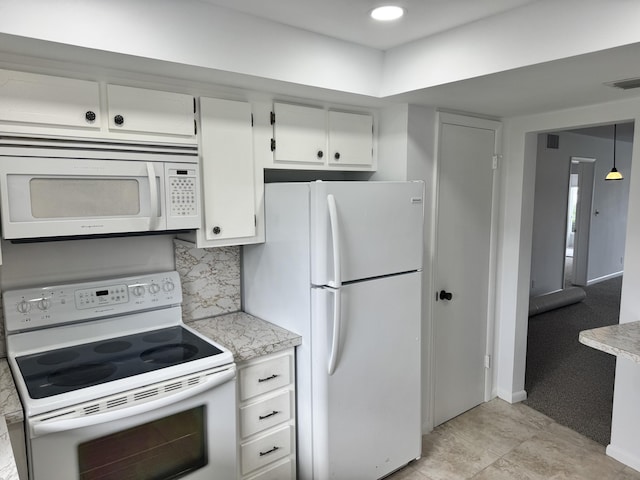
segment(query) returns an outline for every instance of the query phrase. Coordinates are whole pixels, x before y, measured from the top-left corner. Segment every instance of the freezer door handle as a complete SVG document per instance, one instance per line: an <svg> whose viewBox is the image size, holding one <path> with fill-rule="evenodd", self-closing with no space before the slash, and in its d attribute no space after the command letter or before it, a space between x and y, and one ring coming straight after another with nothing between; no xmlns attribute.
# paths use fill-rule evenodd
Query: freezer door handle
<svg viewBox="0 0 640 480"><path fill-rule="evenodd" d="M340 288L341 284L341 261L340 238L340 229L337 208L335 199L333 195L329 194L327 198L328 209L332 235L332 244L333 262L334 278L333 282L329 282L330 287Z"/></svg>
<svg viewBox="0 0 640 480"><path fill-rule="evenodd" d="M330 289L334 296L333 313L333 326L331 346L329 357L328 374L331 376L336 371L339 350L341 329L341 291L338 289Z"/></svg>

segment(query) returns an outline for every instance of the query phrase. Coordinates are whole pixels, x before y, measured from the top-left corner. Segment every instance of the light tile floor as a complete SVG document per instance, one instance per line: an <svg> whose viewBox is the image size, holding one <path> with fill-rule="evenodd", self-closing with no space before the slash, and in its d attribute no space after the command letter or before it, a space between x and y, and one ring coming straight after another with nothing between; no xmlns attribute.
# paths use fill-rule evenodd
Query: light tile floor
<svg viewBox="0 0 640 480"><path fill-rule="evenodd" d="M384 480L546 480L551 479L574 480L640 480L640 473L607 456L603 446L555 422L548 417L522 404L512 404L496 399L479 406L435 428L433 432L423 437L422 457Z"/></svg>

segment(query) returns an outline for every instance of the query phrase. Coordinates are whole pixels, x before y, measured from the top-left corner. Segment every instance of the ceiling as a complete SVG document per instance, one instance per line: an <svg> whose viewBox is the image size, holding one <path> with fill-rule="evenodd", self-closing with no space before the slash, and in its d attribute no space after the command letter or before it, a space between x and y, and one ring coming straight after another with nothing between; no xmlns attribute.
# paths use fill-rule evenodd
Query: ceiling
<svg viewBox="0 0 640 480"><path fill-rule="evenodd" d="M538 0L390 0L386 2L382 0L211 0L204 0L208 3L302 29L381 50L386 50L399 45L534 2ZM376 22L368 16L372 8L385 4L395 4L405 8L406 14L402 19L387 23Z"/></svg>
<svg viewBox="0 0 640 480"><path fill-rule="evenodd" d="M529 114L625 99L640 96L640 89L625 91L615 89L604 84L617 80L640 77L640 45L636 44L525 67L423 89L384 99L384 103L399 101L500 118ZM388 1L406 8L406 17L388 24L381 24L370 19L368 14L374 7L386 3L382 0L203 0L214 5L381 50L385 50L459 26L542 0L392 0Z"/></svg>

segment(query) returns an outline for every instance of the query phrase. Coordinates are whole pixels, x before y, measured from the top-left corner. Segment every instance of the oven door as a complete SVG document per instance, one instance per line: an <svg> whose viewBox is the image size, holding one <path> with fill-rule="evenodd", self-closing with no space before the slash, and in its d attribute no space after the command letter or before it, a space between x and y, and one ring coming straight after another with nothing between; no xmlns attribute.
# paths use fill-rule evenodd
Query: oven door
<svg viewBox="0 0 640 480"><path fill-rule="evenodd" d="M30 437L28 444L30 480L167 480L171 479L200 480L227 480L236 478L237 466L235 364L187 376L98 400L27 420Z"/></svg>
<svg viewBox="0 0 640 480"><path fill-rule="evenodd" d="M162 199L165 193L164 166L161 162L56 158L39 158L1 157L0 162L0 184L3 237L9 239L91 235L161 230L166 229L166 219Z"/></svg>

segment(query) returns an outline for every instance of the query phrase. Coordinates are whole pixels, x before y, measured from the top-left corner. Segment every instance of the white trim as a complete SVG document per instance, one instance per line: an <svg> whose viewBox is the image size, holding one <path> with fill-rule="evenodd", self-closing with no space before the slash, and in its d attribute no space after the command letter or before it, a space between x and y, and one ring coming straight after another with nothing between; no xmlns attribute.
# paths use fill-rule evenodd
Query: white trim
<svg viewBox="0 0 640 480"><path fill-rule="evenodd" d="M523 390L516 392L510 392L503 390L498 389L498 397L506 401L511 404L518 403L523 401L527 399L527 394L525 390Z"/></svg>
<svg viewBox="0 0 640 480"><path fill-rule="evenodd" d="M640 471L640 458L632 454L625 450L615 446L610 443L606 448L606 453L607 455L636 470Z"/></svg>
<svg viewBox="0 0 640 480"><path fill-rule="evenodd" d="M593 279L587 281L587 286L589 286L608 280L622 276L623 276L624 271L619 271L604 276Z"/></svg>

